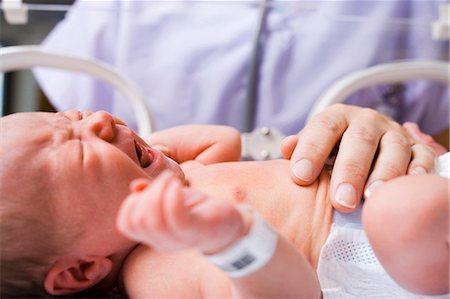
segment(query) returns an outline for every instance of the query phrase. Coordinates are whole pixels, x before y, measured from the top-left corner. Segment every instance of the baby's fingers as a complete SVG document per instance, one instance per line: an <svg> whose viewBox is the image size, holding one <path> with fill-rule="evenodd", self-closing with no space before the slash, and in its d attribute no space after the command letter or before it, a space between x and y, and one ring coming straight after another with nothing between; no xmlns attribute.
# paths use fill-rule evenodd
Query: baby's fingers
<svg viewBox="0 0 450 299"><path fill-rule="evenodd" d="M176 202L173 198L165 203L168 205L179 206L176 208L178 217L172 217L166 216L168 224L176 236L185 243L197 248L203 252L212 252L220 249L229 244L237 238L243 225L243 221L240 213L235 206L228 202L210 197L200 193L192 189L184 188L181 193L183 194L182 208L180 208L180 201ZM170 208L169 210L174 210L174 208Z"/></svg>
<svg viewBox="0 0 450 299"><path fill-rule="evenodd" d="M133 193L129 195L120 208L117 220L117 226L119 231L126 236L131 239L162 250L173 247L175 242L171 239L167 227L162 205L164 196L170 183L173 179L173 175L167 172L165 172L158 177L155 181L150 184L142 180L135 181L132 185Z"/></svg>

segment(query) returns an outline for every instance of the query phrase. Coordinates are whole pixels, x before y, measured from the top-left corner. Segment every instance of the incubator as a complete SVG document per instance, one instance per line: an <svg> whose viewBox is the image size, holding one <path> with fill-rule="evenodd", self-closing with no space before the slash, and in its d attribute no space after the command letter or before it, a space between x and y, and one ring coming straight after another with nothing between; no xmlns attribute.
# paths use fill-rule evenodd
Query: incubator
<svg viewBox="0 0 450 299"><path fill-rule="evenodd" d="M0 3L2 12L0 44L0 72L6 75L0 88L10 91L2 115L20 111L20 105L10 105L27 99L26 86L7 79L11 71L32 69L35 80L56 110L106 110L122 119L144 137L157 130L188 123L232 125L242 133L242 160L266 160L280 157L280 143L285 136L296 133L312 118L329 106L338 103L354 104L375 109L400 122L415 121L430 135L449 127L449 64L450 4L446 1L292 1L270 0L228 1L135 1L116 0L98 1L86 0L46 1L4 0ZM347 251L330 243L331 249L323 251L332 264L319 264L318 270L330 275L328 292L336 291L334 277L347 278L329 269L336 263L333 253L359 256L360 249ZM412 298L396 292L397 284L389 282L389 288L380 287L377 291L390 292L393 298ZM35 37L34 24L41 21L52 23ZM361 261L369 258L370 266L375 263L373 254L362 254ZM442 167L438 163L438 173L448 173L448 165ZM364 282L356 269L350 269L360 281ZM338 245L351 240L334 238ZM271 257L261 254L260 258L264 263ZM359 289L364 292L354 298L367 295L362 284ZM388 277L385 272L378 272L382 280ZM261 232L271 238L270 230ZM355 223L347 220L342 226ZM366 241L363 250L371 247ZM333 164L333 157L329 157L329 164Z"/></svg>
<svg viewBox="0 0 450 299"><path fill-rule="evenodd" d="M1 5L7 28L29 24L40 14L51 11L58 11L66 17L45 39L41 45L25 45L18 41L0 41L13 46L1 47L0 68L2 72L39 67L65 69L69 74L44 69L36 71L38 81L56 109L77 108L81 110L104 109L117 115L145 136L156 130L188 122L232 125L242 131L243 159L259 160L279 158L279 143L286 135L295 133L312 117L328 106L338 102L358 103L360 97L379 97L375 100L361 101L367 106L378 110L400 121L404 121L405 96L416 91L409 91L409 81L418 82L418 95L427 94L429 90L424 81L446 85L449 81L448 49L450 4L443 0L430 3L417 1L415 10L408 15L400 9L385 6L374 12L370 2L353 9L343 4L320 1L191 1L87 1L47 4L17 0L4 0ZM315 59L319 64L309 63L308 59L314 52L300 42L305 37L312 46L322 49ZM445 87L432 88L433 94L442 92L447 97ZM372 86L384 86L376 90L360 91ZM78 72L90 76L81 78L70 72ZM432 116L423 125L432 127ZM86 24L80 23L82 13L87 18ZM230 22L228 28L220 28L222 22ZM73 33L73 37L64 36L64 31ZM298 64L298 69L288 68L293 63ZM188 18L197 20L189 27ZM441 113L448 113L448 104ZM136 72L140 68L146 69L143 73ZM196 57L191 63L187 57ZM409 111L412 116L418 111ZM434 108L442 109L437 103ZM400 46L392 44L405 42ZM389 12L390 17L382 17Z"/></svg>

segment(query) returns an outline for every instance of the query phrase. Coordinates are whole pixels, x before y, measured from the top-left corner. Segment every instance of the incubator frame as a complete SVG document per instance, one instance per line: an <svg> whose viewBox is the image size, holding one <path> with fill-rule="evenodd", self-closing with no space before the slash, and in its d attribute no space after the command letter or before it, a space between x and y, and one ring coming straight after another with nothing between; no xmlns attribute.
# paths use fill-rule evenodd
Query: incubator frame
<svg viewBox="0 0 450 299"><path fill-rule="evenodd" d="M152 121L151 112L148 108L143 95L136 85L130 80L122 75L112 67L104 63L88 59L65 54L47 50L39 46L18 46L4 47L0 49L0 72L4 72L27 69L34 67L45 67L56 68L88 74L113 86L125 96L129 101L134 111L137 120L138 132L141 136L146 136L152 132Z"/></svg>
<svg viewBox="0 0 450 299"><path fill-rule="evenodd" d="M104 63L88 59L51 51L35 45L0 47L0 72L28 69L34 67L48 67L78 72L90 75L111 85L124 95L129 101L136 117L138 133L142 136L148 136L152 133L154 126L152 112L139 88L130 80L121 74L113 67ZM395 83L413 80L433 80L449 85L449 65L448 61L424 60L405 60L378 65L349 74L336 82L324 91L310 111L306 120L308 120L330 105L342 102L349 96L360 89L373 85ZM282 157L278 145L285 136L275 128L255 128L252 132L242 133L242 159L249 160L261 160L272 159ZM4 11L7 21L12 24L22 24L28 22L28 10L38 8L18 0L3 0L0 7ZM439 19L430 24L433 38L439 40L448 40L450 36L450 4L443 4L439 9ZM267 7L275 4L269 0L253 1L262 7L260 25L261 29L264 22L264 12ZM252 82L257 82L257 68L253 66L250 76ZM251 84L247 93L251 97L257 87L257 83ZM68 10L68 6L56 5L55 10ZM247 101L248 105L247 110L251 110L253 106L251 101ZM258 46L259 32L254 45ZM248 117L252 120L251 112L247 111ZM258 56L257 46L255 52L254 58ZM48 5L44 5L44 9L48 9Z"/></svg>
<svg viewBox="0 0 450 299"><path fill-rule="evenodd" d="M135 84L107 64L83 58L46 50L39 46L13 46L0 48L0 72L26 69L34 67L47 67L63 69L87 74L111 84L129 100L136 116L138 132L141 136L148 136L152 133L153 123L150 107L146 104L144 97ZM322 94L308 115L308 120L330 105L344 101L349 95L365 87L377 84L393 83L411 80L431 80L440 82L444 84L449 84L449 64L445 61L424 61L409 60L378 65L350 74L337 81ZM281 157L279 150L279 143L284 137L283 133L271 128L258 128L249 133L242 133L242 158L248 160L261 160L272 159Z"/></svg>

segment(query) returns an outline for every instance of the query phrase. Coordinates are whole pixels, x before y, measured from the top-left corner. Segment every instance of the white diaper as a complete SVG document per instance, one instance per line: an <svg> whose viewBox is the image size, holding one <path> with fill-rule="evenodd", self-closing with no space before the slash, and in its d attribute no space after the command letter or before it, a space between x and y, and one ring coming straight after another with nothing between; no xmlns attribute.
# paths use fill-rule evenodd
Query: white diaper
<svg viewBox="0 0 450 299"><path fill-rule="evenodd" d="M351 214L346 214L334 212L333 223L330 234L323 247L320 254L317 272L324 299L340 298L345 299L359 298L378 299L426 298L449 298L449 295L437 296L421 296L408 292L397 285L388 275L378 261L368 241L365 233L362 228L361 219L361 205L356 212ZM437 169L438 173L442 176L448 177L449 173L449 165L448 163L449 153L440 157Z"/></svg>
<svg viewBox="0 0 450 299"><path fill-rule="evenodd" d="M436 173L441 176L448 178L450 178L450 152L448 152L444 154L440 156L439 156L436 162Z"/></svg>

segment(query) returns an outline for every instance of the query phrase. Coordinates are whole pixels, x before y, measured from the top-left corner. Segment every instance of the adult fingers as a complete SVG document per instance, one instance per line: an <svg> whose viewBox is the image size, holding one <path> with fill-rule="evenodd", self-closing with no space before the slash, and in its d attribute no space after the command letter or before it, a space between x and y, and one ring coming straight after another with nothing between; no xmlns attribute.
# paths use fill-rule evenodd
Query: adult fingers
<svg viewBox="0 0 450 299"><path fill-rule="evenodd" d="M424 135L420 130L417 124L415 123L409 122L405 122L403 125L403 127L412 138L417 142L421 141L426 142L428 141L424 140L423 139Z"/></svg>
<svg viewBox="0 0 450 299"><path fill-rule="evenodd" d="M411 147L413 143L408 137L399 130L399 131L392 130L385 133L380 141L379 152L371 173L367 181L364 193L365 199L369 198L378 187L385 182L396 177L406 174L411 157Z"/></svg>
<svg viewBox="0 0 450 299"><path fill-rule="evenodd" d="M425 144L421 143L418 143L413 145L411 149L412 151L412 159L409 166L408 170L408 174L422 174L433 173L435 170L435 166L437 155L433 148Z"/></svg>
<svg viewBox="0 0 450 299"><path fill-rule="evenodd" d="M403 123L403 127L416 142L417 143L423 143L427 145L433 149L436 153L437 155L441 155L447 152L447 149L443 146L435 141L432 136L426 134L421 131L417 124L409 122Z"/></svg>
<svg viewBox="0 0 450 299"><path fill-rule="evenodd" d="M347 126L347 120L345 114L340 111L336 106L332 106L312 119L299 134L298 142L291 156L291 172L294 182L301 185L307 185L314 181L320 173L327 158L341 137Z"/></svg>
<svg viewBox="0 0 450 299"><path fill-rule="evenodd" d="M359 204L372 163L377 151L378 145L382 135L382 131L375 121L370 123L370 119L361 119L361 121L356 121L352 122L344 134L340 143L338 154L333 169L330 187L331 185L330 199L334 207L338 210L344 212L352 211Z"/></svg>
<svg viewBox="0 0 450 299"><path fill-rule="evenodd" d="M298 135L291 135L284 138L281 143L280 149L282 154L285 159L290 159L295 148L298 142Z"/></svg>
<svg viewBox="0 0 450 299"><path fill-rule="evenodd" d="M448 151L446 148L436 142L430 135L423 133L420 129L417 124L409 122L403 123L403 127L407 132L414 140L414 145L412 148L412 159L409 166L408 171L409 174L418 174L431 173L435 171L435 165L437 156L443 154Z"/></svg>

